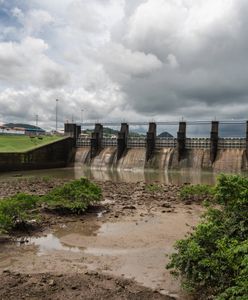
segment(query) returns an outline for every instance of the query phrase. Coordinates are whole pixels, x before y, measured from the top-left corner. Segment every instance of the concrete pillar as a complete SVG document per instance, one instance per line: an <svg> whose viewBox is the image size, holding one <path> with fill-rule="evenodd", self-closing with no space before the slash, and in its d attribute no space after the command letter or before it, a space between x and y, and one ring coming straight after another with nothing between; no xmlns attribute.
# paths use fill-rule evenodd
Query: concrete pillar
<svg viewBox="0 0 248 300"><path fill-rule="evenodd" d="M74 141L74 145L76 145L76 141L79 136L81 133L81 126L77 125L73 123L65 123L64 126L64 135L67 136L72 137Z"/></svg>
<svg viewBox="0 0 248 300"><path fill-rule="evenodd" d="M81 125L76 125L76 138L78 138L80 136L81 132Z"/></svg>
<svg viewBox="0 0 248 300"><path fill-rule="evenodd" d="M177 139L178 157L178 161L179 161L185 157L186 147L186 122L180 122L179 125L179 131L177 133Z"/></svg>
<svg viewBox="0 0 248 300"><path fill-rule="evenodd" d="M121 125L121 129L119 133L118 132L117 147L117 160L119 160L120 159L127 148L127 143L129 131L129 125L126 123L122 123Z"/></svg>
<svg viewBox="0 0 248 300"><path fill-rule="evenodd" d="M218 140L219 122L217 121L212 121L211 129L210 140L210 157L211 163L214 163L215 160L217 155L218 147Z"/></svg>
<svg viewBox="0 0 248 300"><path fill-rule="evenodd" d="M147 133L146 142L146 161L150 160L153 156L155 151L156 135L157 137L156 130L156 123L152 122L154 123L149 123L149 128Z"/></svg>
<svg viewBox="0 0 248 300"><path fill-rule="evenodd" d="M64 133L67 137L68 136L75 138L77 137L77 125L73 123L65 123L64 126Z"/></svg>
<svg viewBox="0 0 248 300"><path fill-rule="evenodd" d="M93 133L92 131L91 144L91 148L90 155L91 159L92 159L99 154L99 153L102 149L103 130L103 126L100 124L95 124L95 128Z"/></svg>

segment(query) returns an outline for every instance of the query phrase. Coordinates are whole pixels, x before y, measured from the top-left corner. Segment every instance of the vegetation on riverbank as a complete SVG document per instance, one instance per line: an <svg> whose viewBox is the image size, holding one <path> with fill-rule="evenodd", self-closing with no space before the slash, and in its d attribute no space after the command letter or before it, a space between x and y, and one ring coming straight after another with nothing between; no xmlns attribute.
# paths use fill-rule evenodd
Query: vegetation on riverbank
<svg viewBox="0 0 248 300"><path fill-rule="evenodd" d="M23 152L31 150L36 148L37 147L41 146L60 140L64 138L65 137L55 135L49 136L33 136L31 137L24 135L19 136L15 135L0 135L0 153L8 153Z"/></svg>
<svg viewBox="0 0 248 300"><path fill-rule="evenodd" d="M101 189L96 185L85 178L81 178L80 180L76 180L65 184L64 186L55 188L49 193L42 198L41 202L46 205L47 208L55 210L60 211L70 212L79 214L85 211L88 207L88 206L93 204L100 200L101 196Z"/></svg>
<svg viewBox="0 0 248 300"><path fill-rule="evenodd" d="M101 199L101 189L86 178L81 178L81 179L72 181L60 187L58 187L52 190L45 195L37 196L38 195L19 194L0 200L0 232L9 232L16 229L22 229L30 225L34 218L37 222L43 207L51 211L57 211L71 213L76 213L78 214L84 212L89 206L94 204Z"/></svg>
<svg viewBox="0 0 248 300"><path fill-rule="evenodd" d="M184 239L177 242L175 247L177 252L172 255L168 268L172 268L175 275L181 275L184 287L198 295L198 299L216 299L220 300L235 299L243 300L248 299L248 179L237 175L228 176L226 175L220 175L216 187L210 190L214 200L213 204L204 215L201 223ZM206 187L199 187L191 188L190 193L206 191Z"/></svg>
<svg viewBox="0 0 248 300"><path fill-rule="evenodd" d="M153 183L151 184L147 184L145 187L145 189L149 192L162 192L163 189L162 188L160 185Z"/></svg>
<svg viewBox="0 0 248 300"><path fill-rule="evenodd" d="M180 190L180 198L183 200L185 200L193 196L193 197L196 196L203 199L210 197L211 198L214 194L214 187L208 185L202 184L198 184L196 185L187 185L183 186Z"/></svg>

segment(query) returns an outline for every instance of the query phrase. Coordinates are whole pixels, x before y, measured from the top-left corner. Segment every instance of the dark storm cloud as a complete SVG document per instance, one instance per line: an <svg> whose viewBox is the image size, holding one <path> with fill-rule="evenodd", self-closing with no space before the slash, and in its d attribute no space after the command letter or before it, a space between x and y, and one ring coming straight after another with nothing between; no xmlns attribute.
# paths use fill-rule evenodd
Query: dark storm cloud
<svg viewBox="0 0 248 300"><path fill-rule="evenodd" d="M0 118L32 118L36 107L40 115L45 116L54 121L54 109L49 106L57 98L61 98L61 120L70 119L73 114L76 119L80 119L80 110L84 109L85 120L105 119L114 120L180 119L183 115L184 119L246 118L248 89L247 81L248 75L248 35L247 31L248 21L248 2L244 0L96 0L46 0L40 1L0 0L0 103L2 108ZM20 112L21 105L31 107L26 113ZM5 104L4 103L11 103L11 109Z"/></svg>
<svg viewBox="0 0 248 300"><path fill-rule="evenodd" d="M221 118L228 114L223 111L223 107L227 107L231 104L237 103L246 105L248 90L247 82L248 72L247 47L248 49L247 20L248 3L244 1L156 1L150 0L140 5L130 18L126 34L123 39L123 44L133 50L156 56L163 64L163 69L151 71L150 76L142 78L129 77L119 81L123 90L128 96L131 106L137 111L148 114L165 114L178 115L184 109L184 116L193 116L190 112L192 107L199 106L199 112L204 116L205 104ZM233 116L240 115L240 112L233 111ZM113 78L117 78L115 69ZM174 65L170 58L174 58ZM184 8L188 2L188 8ZM151 20L147 19L150 14Z"/></svg>

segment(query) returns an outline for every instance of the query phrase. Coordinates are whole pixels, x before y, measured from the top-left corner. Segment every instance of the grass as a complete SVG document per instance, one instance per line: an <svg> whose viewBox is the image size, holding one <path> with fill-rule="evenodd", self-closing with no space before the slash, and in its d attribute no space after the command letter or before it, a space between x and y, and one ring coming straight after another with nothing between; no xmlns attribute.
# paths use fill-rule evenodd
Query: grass
<svg viewBox="0 0 248 300"><path fill-rule="evenodd" d="M51 143L64 138L65 137L57 136L49 136L33 137L25 136L5 135L0 135L0 153L10 153L23 152L28 151L41 146L44 145Z"/></svg>

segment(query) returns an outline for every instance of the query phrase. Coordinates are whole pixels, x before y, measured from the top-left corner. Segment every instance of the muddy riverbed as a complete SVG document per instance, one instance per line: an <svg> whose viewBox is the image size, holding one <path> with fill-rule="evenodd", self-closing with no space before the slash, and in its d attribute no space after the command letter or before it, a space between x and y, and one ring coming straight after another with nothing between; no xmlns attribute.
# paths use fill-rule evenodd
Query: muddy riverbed
<svg viewBox="0 0 248 300"><path fill-rule="evenodd" d="M173 277L165 267L168 262L168 255L172 253L175 241L183 237L199 220L202 209L201 204L189 201L183 203L178 197L179 186L173 185L165 185L161 184L151 187L142 182L134 183L115 183L108 181L98 183L103 189L103 200L98 206L89 210L86 214L78 216L62 216L43 213L43 229L24 235L18 235L12 240L2 238L0 242L0 270L2 279L0 283L0 299L106 299L110 297L114 299L191 299L180 290L180 282ZM26 179L17 179L9 181L4 181L0 188L0 198L23 191L33 194L44 194L54 186L61 185L65 180L55 180L32 179L31 183Z"/></svg>

